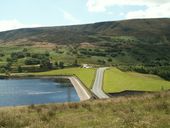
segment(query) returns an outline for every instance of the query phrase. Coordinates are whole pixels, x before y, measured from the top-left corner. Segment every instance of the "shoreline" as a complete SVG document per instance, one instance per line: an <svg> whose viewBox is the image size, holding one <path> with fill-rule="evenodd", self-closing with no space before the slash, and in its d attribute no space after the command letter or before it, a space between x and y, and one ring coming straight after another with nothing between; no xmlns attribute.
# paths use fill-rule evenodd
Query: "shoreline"
<svg viewBox="0 0 170 128"><path fill-rule="evenodd" d="M1 76L0 80L3 79L1 80L8 79L34 79L38 78L43 79L48 79L53 78L51 79L58 78L68 79L74 87L79 98L80 98L80 102L83 101L91 99L93 97L90 91L88 91L88 90L85 86L84 88L85 84L84 86L83 84L77 77L73 76L61 76L63 75L57 76L34 76L30 75L32 76L14 76L6 77L8 76L2 77Z"/></svg>
<svg viewBox="0 0 170 128"><path fill-rule="evenodd" d="M80 99L80 101L83 101L88 100L92 98L92 96L89 92L88 90L87 92L87 90L84 86L79 79L73 76L69 77L68 78L74 87Z"/></svg>

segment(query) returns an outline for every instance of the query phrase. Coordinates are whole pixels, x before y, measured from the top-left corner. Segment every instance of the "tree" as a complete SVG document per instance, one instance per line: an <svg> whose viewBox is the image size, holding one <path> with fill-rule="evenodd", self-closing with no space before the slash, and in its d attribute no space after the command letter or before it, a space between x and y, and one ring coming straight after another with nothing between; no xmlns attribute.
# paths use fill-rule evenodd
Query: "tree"
<svg viewBox="0 0 170 128"><path fill-rule="evenodd" d="M45 53L45 56L49 57L50 55L50 54L47 50Z"/></svg>
<svg viewBox="0 0 170 128"><path fill-rule="evenodd" d="M104 60L100 60L99 58L98 62L103 65L106 63Z"/></svg>
<svg viewBox="0 0 170 128"><path fill-rule="evenodd" d="M42 59L40 63L40 67L46 69L52 69L52 64L49 59Z"/></svg>
<svg viewBox="0 0 170 128"><path fill-rule="evenodd" d="M8 72L9 71L11 70L12 62L8 62L5 66L5 68Z"/></svg>
<svg viewBox="0 0 170 128"><path fill-rule="evenodd" d="M40 64L40 60L36 58L28 58L25 60L25 64L28 65L35 65Z"/></svg>
<svg viewBox="0 0 170 128"><path fill-rule="evenodd" d="M0 57L6 56L2 53L0 53Z"/></svg>
<svg viewBox="0 0 170 128"><path fill-rule="evenodd" d="M28 52L28 50L29 49L25 48L24 47L23 52Z"/></svg>
<svg viewBox="0 0 170 128"><path fill-rule="evenodd" d="M109 62L112 62L112 59L110 58L109 57L107 61Z"/></svg>
<svg viewBox="0 0 170 128"><path fill-rule="evenodd" d="M55 65L55 67L58 68L59 66L58 62L56 60Z"/></svg>
<svg viewBox="0 0 170 128"><path fill-rule="evenodd" d="M12 59L11 58L7 58L6 61L8 62L12 62Z"/></svg>
<svg viewBox="0 0 170 128"><path fill-rule="evenodd" d="M73 64L73 66L78 66L78 62L77 59L76 59Z"/></svg>
<svg viewBox="0 0 170 128"><path fill-rule="evenodd" d="M6 70L5 75L9 77L11 75L9 71L7 71Z"/></svg>
<svg viewBox="0 0 170 128"><path fill-rule="evenodd" d="M22 71L23 71L21 66L17 66L19 67L17 69L20 74Z"/></svg>
<svg viewBox="0 0 170 128"><path fill-rule="evenodd" d="M25 53L23 52L14 52L12 53L11 54L11 58L15 60L22 58L26 57L25 56Z"/></svg>
<svg viewBox="0 0 170 128"><path fill-rule="evenodd" d="M60 61L59 64L59 66L62 70L64 67L64 62Z"/></svg>
<svg viewBox="0 0 170 128"><path fill-rule="evenodd" d="M0 68L0 73L5 73L6 71L7 70L3 67L4 68Z"/></svg>

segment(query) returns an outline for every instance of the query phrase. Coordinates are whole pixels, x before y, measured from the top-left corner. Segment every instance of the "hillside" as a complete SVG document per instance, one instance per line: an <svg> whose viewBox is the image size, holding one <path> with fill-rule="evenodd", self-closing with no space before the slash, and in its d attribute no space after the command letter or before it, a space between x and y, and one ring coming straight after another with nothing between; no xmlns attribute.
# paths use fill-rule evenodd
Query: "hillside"
<svg viewBox="0 0 170 128"><path fill-rule="evenodd" d="M135 71L145 73L155 74L160 76L170 81L170 19L137 19L135 20L128 20L120 21L104 22L91 24L70 26L52 27L21 29L3 32L0 32L0 72L3 73L7 71L14 72L18 72L18 70L24 72L32 72L45 71L59 68L76 66L84 64L100 65L105 66L116 66L123 70L128 71ZM60 61L63 66L59 65Z"/></svg>
<svg viewBox="0 0 170 128"><path fill-rule="evenodd" d="M43 41L54 43L77 43L88 42L92 43L97 42L103 40L107 41L111 41L111 37L114 36L128 36L135 37L141 40L150 41L161 40L165 41L170 40L170 19L140 19L136 20L115 21L111 22L105 22L90 24L82 25L68 26L56 27L34 28L21 29L4 32L0 32L0 41L2 42L21 41L32 41L45 42ZM106 36L105 38L102 36Z"/></svg>

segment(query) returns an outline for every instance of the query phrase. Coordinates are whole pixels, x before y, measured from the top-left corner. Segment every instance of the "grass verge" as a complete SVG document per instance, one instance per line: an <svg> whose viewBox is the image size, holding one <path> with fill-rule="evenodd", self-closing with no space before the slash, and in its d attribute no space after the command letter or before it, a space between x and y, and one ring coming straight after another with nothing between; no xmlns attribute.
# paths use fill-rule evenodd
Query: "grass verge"
<svg viewBox="0 0 170 128"><path fill-rule="evenodd" d="M153 75L144 74L132 72L123 72L116 68L111 68L105 71L104 82L104 88L103 86L104 91L108 93L119 92L126 90L149 91L157 91L170 89L170 82L168 81L166 81L157 76Z"/></svg>
<svg viewBox="0 0 170 128"><path fill-rule="evenodd" d="M31 74L33 75L44 76L48 76L63 75L75 75L85 84L87 88L91 88L92 86L93 79L95 78L95 73L96 69L92 69L76 68L70 68L66 69L63 69L50 71L37 73Z"/></svg>

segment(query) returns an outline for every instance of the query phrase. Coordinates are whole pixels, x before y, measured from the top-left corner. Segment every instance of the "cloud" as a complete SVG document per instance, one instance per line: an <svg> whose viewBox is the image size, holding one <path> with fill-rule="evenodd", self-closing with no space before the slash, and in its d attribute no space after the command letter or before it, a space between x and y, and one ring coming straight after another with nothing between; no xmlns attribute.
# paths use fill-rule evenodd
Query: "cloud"
<svg viewBox="0 0 170 128"><path fill-rule="evenodd" d="M65 20L69 21L68 25L69 24L80 24L82 22L80 20L75 17L70 13L64 10L60 9L60 10L63 14Z"/></svg>
<svg viewBox="0 0 170 128"><path fill-rule="evenodd" d="M140 10L136 11L128 12L126 16L126 19L139 18L161 18L170 17L170 3L165 3L167 4L163 4L156 6L149 7L145 10Z"/></svg>
<svg viewBox="0 0 170 128"><path fill-rule="evenodd" d="M155 6L163 4L169 3L169 0L88 0L87 3L87 7L89 12L102 12L106 11L107 8L115 5L117 6L130 5L148 6Z"/></svg>
<svg viewBox="0 0 170 128"><path fill-rule="evenodd" d="M15 19L13 20L0 20L0 31L5 31L14 29L25 28L39 27L42 25L34 24L29 24L31 25L27 24L24 24L19 21Z"/></svg>

